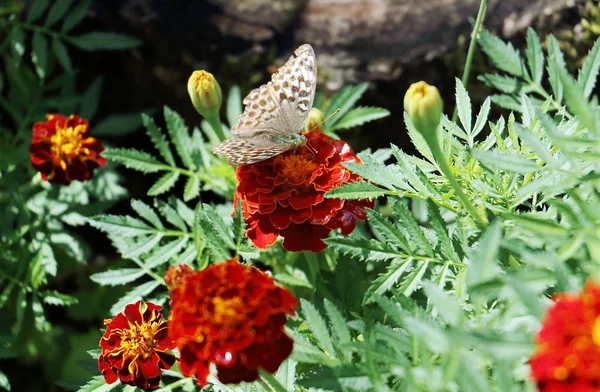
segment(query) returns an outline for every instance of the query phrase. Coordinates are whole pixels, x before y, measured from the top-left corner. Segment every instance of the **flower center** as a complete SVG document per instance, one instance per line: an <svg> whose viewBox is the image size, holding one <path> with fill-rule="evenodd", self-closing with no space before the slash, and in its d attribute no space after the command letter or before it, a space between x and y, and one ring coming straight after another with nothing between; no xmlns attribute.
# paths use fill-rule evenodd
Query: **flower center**
<svg viewBox="0 0 600 392"><path fill-rule="evenodd" d="M239 297L235 297L227 299L220 297L216 297L211 300L214 306L214 319L217 323L225 325L232 325L236 324L246 316L243 310L244 305L242 301Z"/></svg>
<svg viewBox="0 0 600 392"><path fill-rule="evenodd" d="M596 345L600 346L600 317L597 317L593 326L592 331L592 337L593 341Z"/></svg>
<svg viewBox="0 0 600 392"><path fill-rule="evenodd" d="M155 337L160 323L148 323L144 322L141 324L130 324L130 329L123 330L121 346L131 355L141 355L146 358L154 353L154 350L157 344Z"/></svg>
<svg viewBox="0 0 600 392"><path fill-rule="evenodd" d="M304 156L297 154L291 154L286 156L278 156L275 162L277 166L281 165L281 175L287 178L292 184L300 184L306 182L313 172L319 165L308 160Z"/></svg>
<svg viewBox="0 0 600 392"><path fill-rule="evenodd" d="M57 128L55 133L50 139L54 156L59 157L61 162L69 162L74 157L79 156L82 149L82 135L86 130L86 124L80 124L74 127Z"/></svg>

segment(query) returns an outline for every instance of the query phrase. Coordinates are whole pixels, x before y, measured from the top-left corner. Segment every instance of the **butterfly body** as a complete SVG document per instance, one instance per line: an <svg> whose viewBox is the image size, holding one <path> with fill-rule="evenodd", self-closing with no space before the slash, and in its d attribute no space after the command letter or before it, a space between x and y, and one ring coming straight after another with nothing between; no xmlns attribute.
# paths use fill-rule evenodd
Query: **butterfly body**
<svg viewBox="0 0 600 392"><path fill-rule="evenodd" d="M304 44L298 48L290 58L272 77L270 82L251 91L243 101L246 108L230 131L235 136L220 143L213 148L213 153L225 156L229 163L236 166L249 164L270 158L306 143L306 139L300 133L303 129L314 100L314 96L316 88L316 61L313 49L310 45Z"/></svg>

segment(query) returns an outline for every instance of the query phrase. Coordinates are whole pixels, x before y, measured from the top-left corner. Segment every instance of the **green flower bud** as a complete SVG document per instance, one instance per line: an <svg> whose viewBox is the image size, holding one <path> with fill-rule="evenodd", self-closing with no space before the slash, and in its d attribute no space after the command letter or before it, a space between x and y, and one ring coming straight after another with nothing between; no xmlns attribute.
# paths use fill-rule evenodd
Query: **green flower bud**
<svg viewBox="0 0 600 392"><path fill-rule="evenodd" d="M309 115L305 125L304 132L308 132L315 129L320 131L323 127L323 123L325 119L323 113L319 109L313 108L309 111Z"/></svg>
<svg viewBox="0 0 600 392"><path fill-rule="evenodd" d="M199 114L206 118L212 118L217 117L222 103L222 92L219 84L212 74L203 70L198 71L194 71L188 81L188 92L195 108Z"/></svg>
<svg viewBox="0 0 600 392"><path fill-rule="evenodd" d="M423 134L435 134L438 125L440 121L443 110L443 102L437 88L428 84L423 81L411 84L404 97L404 108L416 129Z"/></svg>

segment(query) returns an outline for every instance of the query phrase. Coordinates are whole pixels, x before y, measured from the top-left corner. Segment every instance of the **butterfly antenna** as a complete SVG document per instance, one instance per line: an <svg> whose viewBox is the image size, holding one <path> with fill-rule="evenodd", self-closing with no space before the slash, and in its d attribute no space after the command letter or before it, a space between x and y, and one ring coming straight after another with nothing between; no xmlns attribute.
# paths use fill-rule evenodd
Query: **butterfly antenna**
<svg viewBox="0 0 600 392"><path fill-rule="evenodd" d="M314 130L318 128L323 124L329 119L338 113L341 109L342 108L339 108L335 110L335 111L322 121L311 129L310 130L309 132Z"/></svg>

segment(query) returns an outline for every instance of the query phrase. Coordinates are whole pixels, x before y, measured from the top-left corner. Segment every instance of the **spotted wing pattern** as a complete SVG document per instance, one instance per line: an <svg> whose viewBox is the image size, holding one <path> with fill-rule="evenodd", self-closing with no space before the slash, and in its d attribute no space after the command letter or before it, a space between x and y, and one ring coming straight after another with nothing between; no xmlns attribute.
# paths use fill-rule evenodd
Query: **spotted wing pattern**
<svg viewBox="0 0 600 392"><path fill-rule="evenodd" d="M245 109L231 129L232 134L239 137L249 136L261 133L266 133L272 135L284 135L292 133L299 133L303 128L314 100L317 80L317 72L315 55L312 46L305 44L300 46L282 67L272 75L271 81L251 91L243 101Z"/></svg>
<svg viewBox="0 0 600 392"><path fill-rule="evenodd" d="M224 155L228 162L234 166L238 166L247 165L267 159L280 154L294 147L293 143L278 143L268 139L255 137L256 138L232 138L224 141L213 148L213 153L220 155Z"/></svg>

